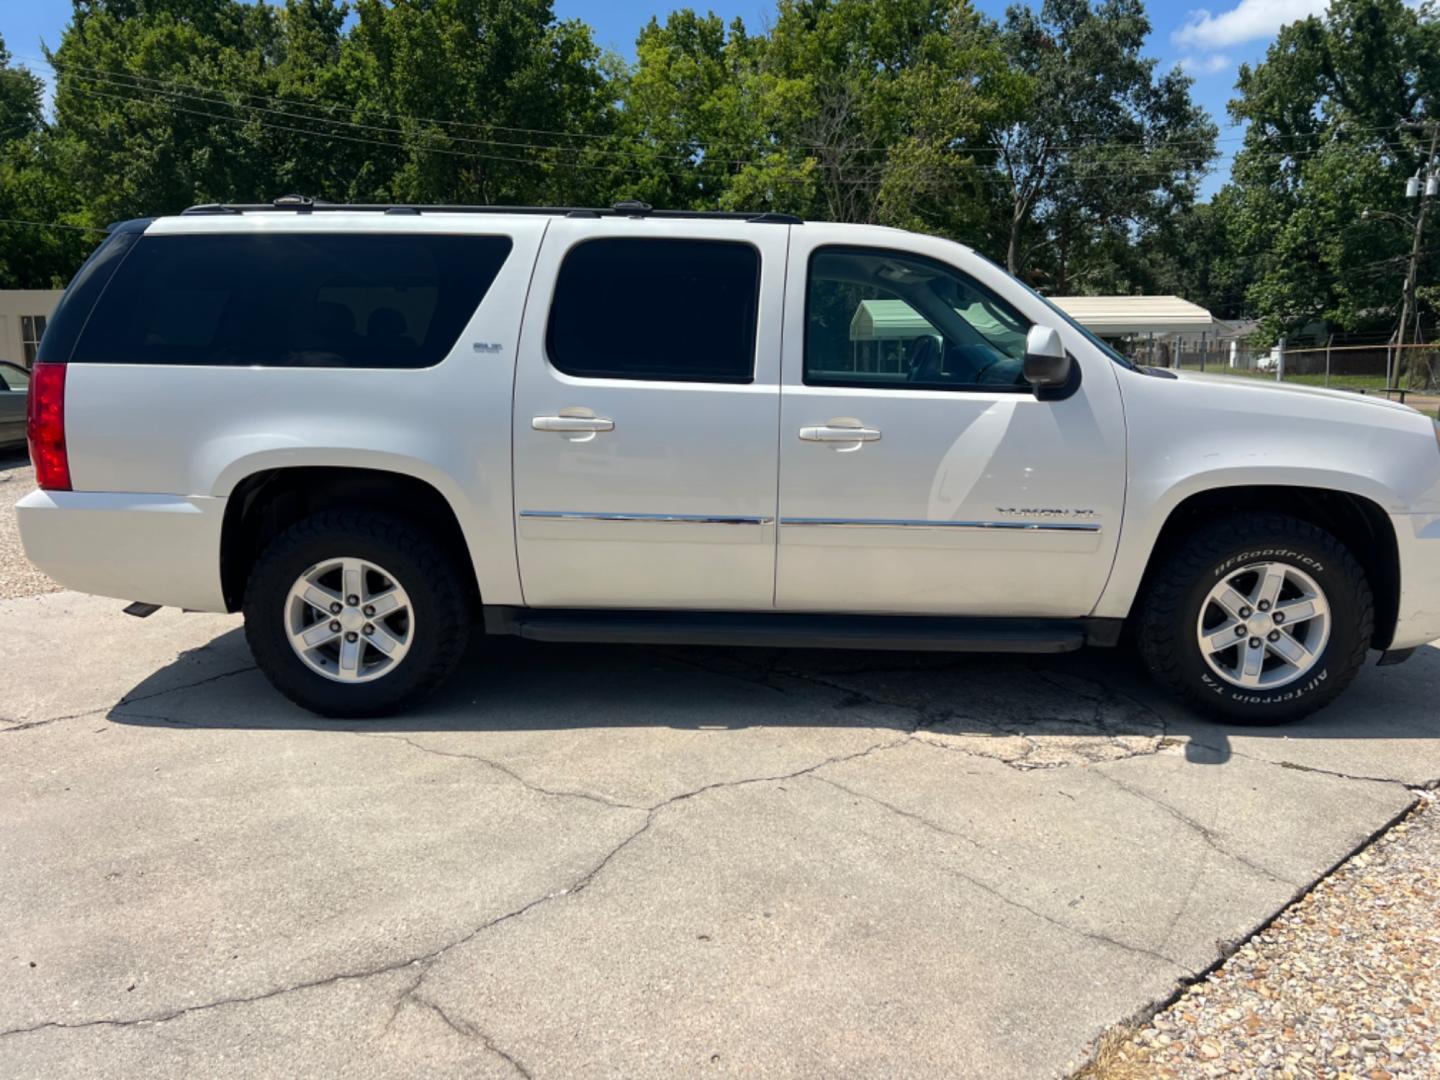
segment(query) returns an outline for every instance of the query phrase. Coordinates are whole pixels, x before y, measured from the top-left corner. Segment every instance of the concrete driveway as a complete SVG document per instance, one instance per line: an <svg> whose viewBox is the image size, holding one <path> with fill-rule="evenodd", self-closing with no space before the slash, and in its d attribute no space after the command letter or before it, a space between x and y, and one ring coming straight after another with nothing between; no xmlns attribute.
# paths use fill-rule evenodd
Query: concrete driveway
<svg viewBox="0 0 1440 1080"><path fill-rule="evenodd" d="M0 1076L484 1076L865 1075L1031 1077L1062 1073L1102 1028L1170 995L1413 803L1411 788L1440 779L1440 648L1396 669L1368 669L1341 703L1300 726L1245 731L1200 722L1143 682L1125 654L1095 652L1054 659L543 646L505 640L480 643L464 673L420 713L400 721L332 725L284 703L253 669L235 618L162 612L143 623L121 616L119 602L59 593L0 602L0 919Z"/></svg>

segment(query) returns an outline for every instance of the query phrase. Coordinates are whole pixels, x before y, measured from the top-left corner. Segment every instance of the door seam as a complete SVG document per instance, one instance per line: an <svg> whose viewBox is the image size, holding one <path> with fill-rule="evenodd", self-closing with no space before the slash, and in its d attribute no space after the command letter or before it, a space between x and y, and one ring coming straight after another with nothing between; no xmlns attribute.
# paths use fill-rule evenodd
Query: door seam
<svg viewBox="0 0 1440 1080"><path fill-rule="evenodd" d="M780 524L780 508L782 473L783 405L785 370L785 334L789 305L788 291L789 283L789 262L794 226L787 224L785 253L782 265L782 281L780 315L779 354L777 358L777 383L775 423L775 498L772 557L772 609L778 610L778 588Z"/></svg>
<svg viewBox="0 0 1440 1080"><path fill-rule="evenodd" d="M510 437L511 451L509 465L510 474L512 550L515 566L516 580L522 606L528 606L519 554L519 523L517 492L515 483L517 456L517 393L520 365L524 359L523 349L524 333L530 318L530 299L539 262L543 254L551 219L546 218L542 226L526 288L517 335L512 375L510 423Z"/></svg>

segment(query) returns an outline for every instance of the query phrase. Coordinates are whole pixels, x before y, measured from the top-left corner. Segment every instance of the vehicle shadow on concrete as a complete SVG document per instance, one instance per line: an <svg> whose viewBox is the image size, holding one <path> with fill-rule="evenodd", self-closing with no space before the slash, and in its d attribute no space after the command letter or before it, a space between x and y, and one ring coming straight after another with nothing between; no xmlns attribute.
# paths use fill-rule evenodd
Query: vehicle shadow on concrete
<svg viewBox="0 0 1440 1080"><path fill-rule="evenodd" d="M511 638L483 638L474 643L459 671L440 691L404 716L368 721L332 721L310 714L281 697L255 669L240 629L186 652L136 685L107 714L114 723L244 729L337 730L373 732L536 731L648 727L699 730L860 726L910 732L1024 768L1114 760L1176 744L1197 765L1229 761L1234 737L1286 740L1433 740L1440 732L1433 700L1440 683L1440 649L1424 649L1409 664L1393 669L1366 668L1346 694L1329 708L1300 722L1272 727L1231 726L1204 718L1149 681L1131 649L1091 650L1056 656L1037 656L645 646L540 644Z"/></svg>

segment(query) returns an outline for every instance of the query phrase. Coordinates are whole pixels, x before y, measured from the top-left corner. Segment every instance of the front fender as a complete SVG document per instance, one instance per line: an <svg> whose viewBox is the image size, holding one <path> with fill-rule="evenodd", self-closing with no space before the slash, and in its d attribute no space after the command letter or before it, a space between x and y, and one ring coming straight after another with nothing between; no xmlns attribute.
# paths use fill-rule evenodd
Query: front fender
<svg viewBox="0 0 1440 1080"><path fill-rule="evenodd" d="M1209 491L1259 487L1278 487L1339 492L1367 499L1389 515L1440 511L1440 462L1430 421L1418 413L1340 393L1296 392L1232 375L1208 381L1160 378L1122 371L1130 466L1121 540L1110 579L1093 613L1099 617L1123 617L1130 611L1159 536L1177 507L1193 496Z"/></svg>

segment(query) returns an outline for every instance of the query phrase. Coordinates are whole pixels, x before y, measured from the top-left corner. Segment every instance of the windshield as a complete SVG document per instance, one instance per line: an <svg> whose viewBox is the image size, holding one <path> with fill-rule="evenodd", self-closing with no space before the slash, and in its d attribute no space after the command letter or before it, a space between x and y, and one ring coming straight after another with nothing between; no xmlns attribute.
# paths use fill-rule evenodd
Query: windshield
<svg viewBox="0 0 1440 1080"><path fill-rule="evenodd" d="M1085 327L1051 301L1024 282L978 252L973 252L976 256L1001 271L1024 290L1041 302L1068 325L1077 331L1114 361L1127 368L1134 369L1137 365Z"/></svg>

